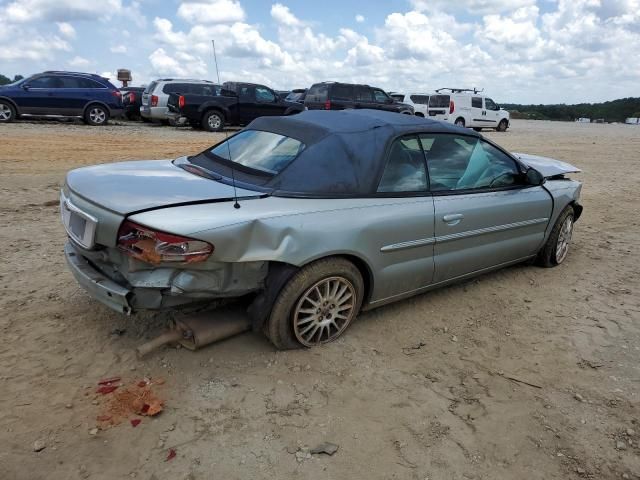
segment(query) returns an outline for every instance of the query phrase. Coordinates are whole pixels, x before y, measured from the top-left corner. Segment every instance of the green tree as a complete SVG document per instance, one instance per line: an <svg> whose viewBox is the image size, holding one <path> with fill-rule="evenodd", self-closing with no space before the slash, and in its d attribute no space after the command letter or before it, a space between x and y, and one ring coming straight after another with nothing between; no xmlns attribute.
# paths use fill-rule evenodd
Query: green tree
<svg viewBox="0 0 640 480"><path fill-rule="evenodd" d="M11 79L1 74L0 75L0 85L4 85L8 84L12 82Z"/></svg>

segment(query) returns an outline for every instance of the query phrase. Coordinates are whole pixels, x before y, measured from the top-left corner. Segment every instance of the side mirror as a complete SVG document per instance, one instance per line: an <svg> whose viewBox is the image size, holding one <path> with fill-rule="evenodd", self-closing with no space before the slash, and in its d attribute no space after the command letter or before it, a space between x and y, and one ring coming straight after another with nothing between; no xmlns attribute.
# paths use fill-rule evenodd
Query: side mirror
<svg viewBox="0 0 640 480"><path fill-rule="evenodd" d="M526 182L529 185L533 185L538 186L544 184L544 176L539 172L533 168L529 167L525 172Z"/></svg>

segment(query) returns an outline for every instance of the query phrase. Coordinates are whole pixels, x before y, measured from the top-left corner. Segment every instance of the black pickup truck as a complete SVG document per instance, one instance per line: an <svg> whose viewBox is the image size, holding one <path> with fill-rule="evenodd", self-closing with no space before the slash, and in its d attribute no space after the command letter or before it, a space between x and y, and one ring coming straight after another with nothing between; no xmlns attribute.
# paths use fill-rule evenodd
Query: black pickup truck
<svg viewBox="0 0 640 480"><path fill-rule="evenodd" d="M246 125L256 118L263 116L277 116L295 114L304 110L304 106L299 103L286 101L268 87L256 84L232 82L225 82L222 86L220 95L210 96L173 93L169 95L167 106L170 112L178 122L183 117L195 128L202 128L208 131L221 131L225 125Z"/></svg>

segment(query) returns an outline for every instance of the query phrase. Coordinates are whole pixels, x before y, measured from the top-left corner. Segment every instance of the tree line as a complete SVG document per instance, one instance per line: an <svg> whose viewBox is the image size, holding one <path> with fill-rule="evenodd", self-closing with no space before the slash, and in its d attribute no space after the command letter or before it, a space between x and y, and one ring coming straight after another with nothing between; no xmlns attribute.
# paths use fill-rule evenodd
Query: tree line
<svg viewBox="0 0 640 480"><path fill-rule="evenodd" d="M631 117L640 117L640 97L630 97L599 103L584 103L571 105L561 104L542 105L502 104L501 106L510 112L512 118L518 118L542 120L550 120L573 121L578 118L584 117L592 119L603 119L607 122L624 122L625 119Z"/></svg>
<svg viewBox="0 0 640 480"><path fill-rule="evenodd" d="M15 75L12 81L9 77L8 77L4 75L0 74L0 85L4 85L15 82L24 78L22 75Z"/></svg>

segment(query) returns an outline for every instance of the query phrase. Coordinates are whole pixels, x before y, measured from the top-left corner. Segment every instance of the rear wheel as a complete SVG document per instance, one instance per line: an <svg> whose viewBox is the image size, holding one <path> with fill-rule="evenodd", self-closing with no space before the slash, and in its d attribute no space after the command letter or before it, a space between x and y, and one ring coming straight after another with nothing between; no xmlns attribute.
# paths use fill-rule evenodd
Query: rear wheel
<svg viewBox="0 0 640 480"><path fill-rule="evenodd" d="M424 119L424 114L421 112L417 112L416 111L415 116L419 117L423 117Z"/></svg>
<svg viewBox="0 0 640 480"><path fill-rule="evenodd" d="M360 271L348 260L340 258L328 258L311 263L296 273L281 290L274 304L269 318L265 326L265 334L278 349L289 349L315 346L334 341L341 336L359 312L363 300L364 284Z"/></svg>
<svg viewBox="0 0 640 480"><path fill-rule="evenodd" d="M0 100L0 123L8 123L13 121L16 117L16 113L15 109L12 104L5 101Z"/></svg>
<svg viewBox="0 0 640 480"><path fill-rule="evenodd" d="M507 120L504 119L500 121L495 131L504 132L506 131L508 127L508 123Z"/></svg>
<svg viewBox="0 0 640 480"><path fill-rule="evenodd" d="M480 127L474 127L473 130L477 132L481 132L482 130L482 128Z"/></svg>
<svg viewBox="0 0 640 480"><path fill-rule="evenodd" d="M214 110L210 110L203 115L202 125L205 130L212 132L218 132L223 130L224 126L224 115L219 112Z"/></svg>
<svg viewBox="0 0 640 480"><path fill-rule="evenodd" d="M457 126L461 127L465 127L465 122L464 118L460 117L456 119L455 124Z"/></svg>
<svg viewBox="0 0 640 480"><path fill-rule="evenodd" d="M568 252L573 230L575 215L573 207L569 205L562 211L551 232L547 241L538 255L537 261L541 266L549 268L559 265L566 259Z"/></svg>
<svg viewBox="0 0 640 480"><path fill-rule="evenodd" d="M95 126L101 126L107 124L109 119L109 114L108 110L104 107L98 104L95 104L88 106L85 112L84 119L87 124Z"/></svg>

